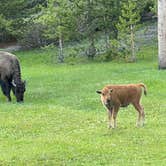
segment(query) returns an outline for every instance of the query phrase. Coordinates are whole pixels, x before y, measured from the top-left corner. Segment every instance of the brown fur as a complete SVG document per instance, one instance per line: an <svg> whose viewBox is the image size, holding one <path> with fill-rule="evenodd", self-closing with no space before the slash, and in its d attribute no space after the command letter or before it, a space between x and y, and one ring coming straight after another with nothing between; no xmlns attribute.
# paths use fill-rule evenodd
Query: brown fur
<svg viewBox="0 0 166 166"><path fill-rule="evenodd" d="M147 92L146 87L143 83L138 83L140 84L135 84L117 85L108 85L104 87L101 91L97 91L101 96L101 100L104 106L107 108L109 121L109 127L113 127L112 128L116 127L116 118L120 107L126 107L130 104L132 104L138 112L138 118L137 125L143 125L145 116L143 106L141 106L140 101L142 94L142 88L144 89L144 93L146 96ZM142 120L142 124L141 124L141 120Z"/></svg>

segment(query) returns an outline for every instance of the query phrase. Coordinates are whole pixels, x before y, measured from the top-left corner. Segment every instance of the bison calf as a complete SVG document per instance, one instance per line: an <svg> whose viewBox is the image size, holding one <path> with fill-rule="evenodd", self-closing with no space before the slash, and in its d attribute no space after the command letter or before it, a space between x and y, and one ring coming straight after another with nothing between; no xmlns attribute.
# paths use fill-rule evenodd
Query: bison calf
<svg viewBox="0 0 166 166"><path fill-rule="evenodd" d="M142 83L138 84L134 84L120 85L109 85L105 86L102 90L95 91L101 96L101 100L103 104L106 108L108 113L109 123L109 127L111 128L115 128L116 126L116 118L120 107L126 107L130 104L132 104L138 112L138 115L137 126L143 126L144 122L144 118L145 116L143 107L140 103L140 101L142 93L142 87L144 90L144 92L145 96L147 92L146 90L146 86Z"/></svg>

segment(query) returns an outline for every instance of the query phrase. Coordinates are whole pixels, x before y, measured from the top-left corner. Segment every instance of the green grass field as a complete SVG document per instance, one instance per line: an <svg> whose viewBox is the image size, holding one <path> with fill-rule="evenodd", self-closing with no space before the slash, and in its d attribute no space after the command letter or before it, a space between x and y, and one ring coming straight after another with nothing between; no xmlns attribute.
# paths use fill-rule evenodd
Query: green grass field
<svg viewBox="0 0 166 166"><path fill-rule="evenodd" d="M17 104L14 97L12 103L7 103L5 98L0 92L0 165L25 165L29 166L33 165L37 166L42 165L54 166L67 165L73 165L77 166L84 165L89 166L108 165L119 166L134 165L138 166L147 165L162 166L166 165L166 71L161 71L157 70L157 62L156 57L152 58L150 50L146 50L145 54L145 58L141 58L137 63L109 62L105 63L93 62L76 64L72 65L66 64L53 64L48 61L50 57L46 55L46 52L39 51L21 52L15 53L19 56L22 68L22 76L27 82L27 90L25 96L25 102L22 104ZM146 84L148 89L148 93L147 97L143 96L142 103L144 105L146 116L146 125L142 128L135 127L137 113L132 106L120 110L117 121L118 128L112 130L107 128L107 114L100 101L100 97L96 94L96 90L100 89L105 85L111 83L119 84L132 83L137 83L142 82Z"/></svg>

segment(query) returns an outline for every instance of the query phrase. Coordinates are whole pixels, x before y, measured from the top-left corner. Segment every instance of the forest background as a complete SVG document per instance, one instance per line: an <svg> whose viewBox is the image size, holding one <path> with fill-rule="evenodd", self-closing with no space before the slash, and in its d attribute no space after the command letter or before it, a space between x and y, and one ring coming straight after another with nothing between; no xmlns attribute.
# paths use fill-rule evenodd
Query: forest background
<svg viewBox="0 0 166 166"><path fill-rule="evenodd" d="M50 61L59 62L70 62L79 58L96 59L100 61L109 61L115 59L123 59L128 62L132 62L136 61L138 52L149 43L153 42L153 45L157 46L156 11L156 0L141 0L137 1L127 0L120 1L120 0L73 0L20 0L6 1L2 0L0 3L1 8L0 11L0 36L1 48L3 48L3 43L13 43L17 44L16 49L33 49L35 48L54 49L54 53L51 53L54 60Z"/></svg>

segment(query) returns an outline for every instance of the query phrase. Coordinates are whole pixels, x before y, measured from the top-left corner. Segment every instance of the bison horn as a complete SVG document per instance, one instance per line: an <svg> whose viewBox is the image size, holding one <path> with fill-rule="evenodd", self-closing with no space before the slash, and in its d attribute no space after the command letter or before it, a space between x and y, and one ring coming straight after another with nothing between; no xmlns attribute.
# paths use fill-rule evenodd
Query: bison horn
<svg viewBox="0 0 166 166"><path fill-rule="evenodd" d="M12 80L12 84L15 88L16 86L16 85L14 81L15 80Z"/></svg>

